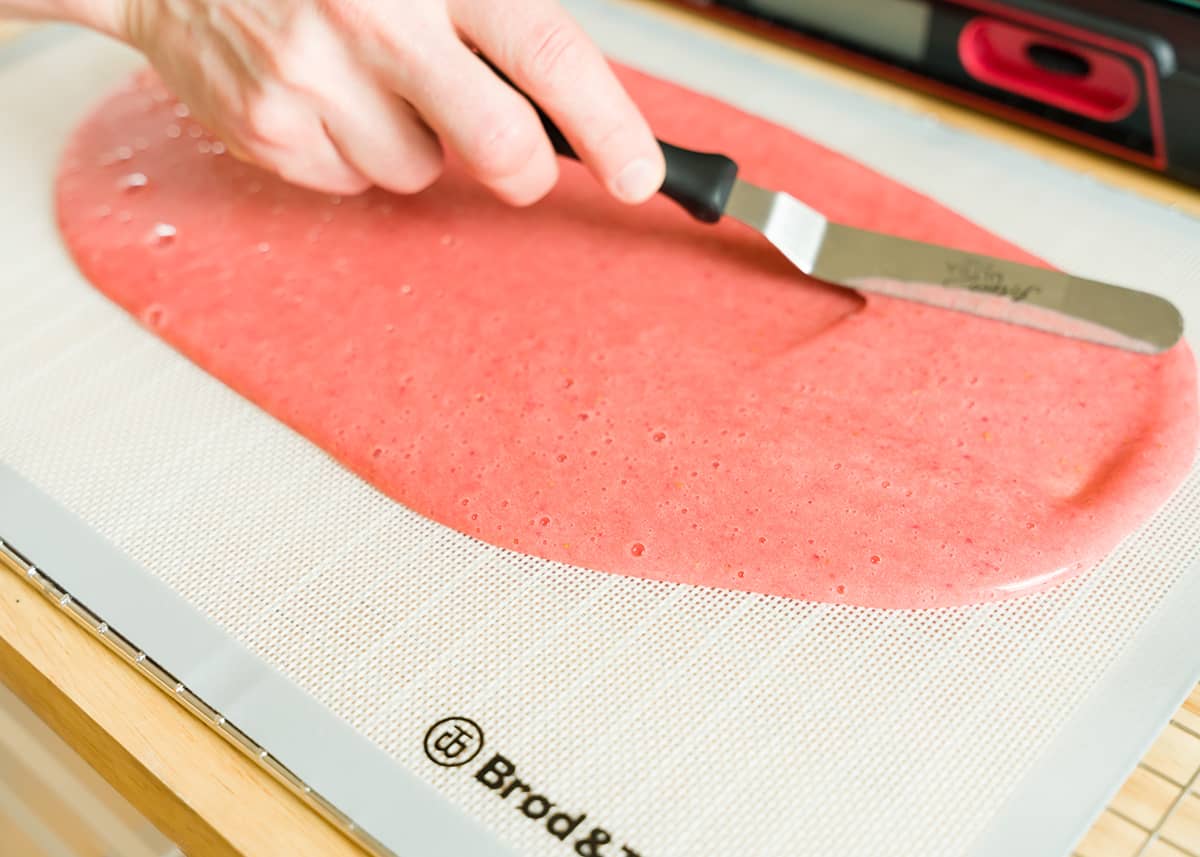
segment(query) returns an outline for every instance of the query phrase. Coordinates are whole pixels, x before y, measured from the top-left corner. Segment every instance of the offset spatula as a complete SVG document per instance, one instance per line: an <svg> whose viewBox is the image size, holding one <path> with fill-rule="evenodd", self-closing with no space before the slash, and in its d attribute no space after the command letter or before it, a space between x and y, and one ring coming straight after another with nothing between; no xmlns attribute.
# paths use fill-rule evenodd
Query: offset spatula
<svg viewBox="0 0 1200 857"><path fill-rule="evenodd" d="M666 159L666 178L659 192L675 201L700 222L715 223L727 215L759 232L803 273L823 281L865 291L876 292L1137 352L1157 353L1172 347L1183 334L1183 317L1169 301L1147 293L1054 271L865 230L834 222L788 194L766 190L737 177L738 164L724 155L692 151L659 141ZM557 153L572 159L578 156L552 120L534 104Z"/></svg>

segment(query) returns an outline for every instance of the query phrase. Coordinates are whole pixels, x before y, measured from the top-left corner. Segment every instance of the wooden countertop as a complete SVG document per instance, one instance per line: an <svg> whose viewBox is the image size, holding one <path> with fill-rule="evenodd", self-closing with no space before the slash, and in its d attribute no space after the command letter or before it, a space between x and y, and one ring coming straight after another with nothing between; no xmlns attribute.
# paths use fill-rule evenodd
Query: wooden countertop
<svg viewBox="0 0 1200 857"><path fill-rule="evenodd" d="M0 568L0 679L171 840L196 857L268 856L361 857L362 852L285 788L121 660L15 574ZM1079 847L1079 857L1180 857L1200 853L1200 832L1192 831L1193 800L1200 809L1200 795L1188 792L1200 774L1200 687ZM1200 216L1200 193L1168 180L886 82L742 34L726 33L726 38L748 44L792 64L937 118L949 125L1006 142L1045 159L1148 198ZM699 29L714 31L718 28L690 13L640 0L625 0ZM0 22L0 41L19 32L22 25Z"/></svg>

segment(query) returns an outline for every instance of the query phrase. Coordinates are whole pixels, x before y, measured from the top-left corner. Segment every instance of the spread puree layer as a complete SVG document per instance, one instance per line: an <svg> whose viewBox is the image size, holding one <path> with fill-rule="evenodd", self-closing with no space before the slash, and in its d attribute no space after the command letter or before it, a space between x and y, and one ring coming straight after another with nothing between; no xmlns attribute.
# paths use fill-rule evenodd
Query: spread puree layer
<svg viewBox="0 0 1200 857"><path fill-rule="evenodd" d="M1151 358L942 310L821 285L797 273L760 238L739 224L699 225L663 198L633 209L611 201L580 166L564 162L561 183L544 202L522 211L503 206L452 162L443 181L412 199L375 192L343 200L295 189L233 159L148 75L139 76L98 106L69 143L57 188L61 230L80 268L94 285L190 359L401 503L458 531L515 551L617 574L880 607L956 605L1026 592L1060 581L1094 563L1161 504L1190 468L1198 434L1195 361L1185 344ZM935 202L795 133L663 81L621 69L620 74L662 138L734 156L748 180L784 190L848 223L1024 261L1024 253Z"/></svg>

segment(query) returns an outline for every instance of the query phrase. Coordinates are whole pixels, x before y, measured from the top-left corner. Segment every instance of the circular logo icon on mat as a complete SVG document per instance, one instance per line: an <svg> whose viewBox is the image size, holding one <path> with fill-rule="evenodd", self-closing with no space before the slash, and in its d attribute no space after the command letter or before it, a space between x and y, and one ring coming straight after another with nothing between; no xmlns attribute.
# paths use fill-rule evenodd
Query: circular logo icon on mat
<svg viewBox="0 0 1200 857"><path fill-rule="evenodd" d="M436 764L443 767L457 767L467 764L477 756L483 747L484 740L481 728L472 719L461 717L449 717L439 721L426 733L424 747L427 757Z"/></svg>

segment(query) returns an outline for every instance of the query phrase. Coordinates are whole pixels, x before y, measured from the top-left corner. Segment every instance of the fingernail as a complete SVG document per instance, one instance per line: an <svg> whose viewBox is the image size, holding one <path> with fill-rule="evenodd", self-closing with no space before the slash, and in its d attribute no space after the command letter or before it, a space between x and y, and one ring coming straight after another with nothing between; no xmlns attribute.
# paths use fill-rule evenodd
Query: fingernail
<svg viewBox="0 0 1200 857"><path fill-rule="evenodd" d="M612 182L612 192L623 201L631 203L638 203L647 199L658 190L661 177L654 164L649 159L636 159L625 166Z"/></svg>

